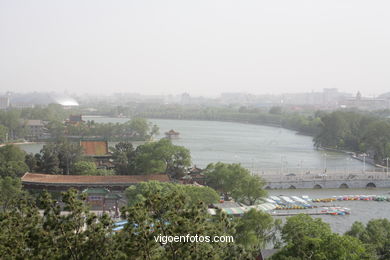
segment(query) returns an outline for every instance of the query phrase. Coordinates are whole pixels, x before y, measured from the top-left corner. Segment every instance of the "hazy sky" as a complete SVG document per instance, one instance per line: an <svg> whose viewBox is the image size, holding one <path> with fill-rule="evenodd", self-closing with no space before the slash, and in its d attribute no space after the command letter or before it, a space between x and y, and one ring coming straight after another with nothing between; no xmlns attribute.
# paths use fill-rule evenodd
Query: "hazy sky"
<svg viewBox="0 0 390 260"><path fill-rule="evenodd" d="M390 91L390 0L365 1L357 0L306 0L271 0L266 1L254 0L235 1L223 0L155 0L120 1L76 0L57 1L53 0L0 0L0 91L62 91L85 93L139 92L146 94L175 94L185 92L195 95L215 95L221 92L277 93L288 92L320 91L324 88L333 87L349 92L361 91L365 96Z"/></svg>

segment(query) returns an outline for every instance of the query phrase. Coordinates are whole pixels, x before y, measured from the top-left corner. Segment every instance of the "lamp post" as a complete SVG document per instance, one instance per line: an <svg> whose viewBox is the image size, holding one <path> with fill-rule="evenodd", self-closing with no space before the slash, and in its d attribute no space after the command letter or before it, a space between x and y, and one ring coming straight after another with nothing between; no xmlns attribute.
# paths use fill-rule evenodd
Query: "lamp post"
<svg viewBox="0 0 390 260"><path fill-rule="evenodd" d="M325 152L323 156L324 156L324 175L326 173L327 169L327 155Z"/></svg>
<svg viewBox="0 0 390 260"><path fill-rule="evenodd" d="M284 160L282 159L286 158L282 155L281 156L281 166L280 177L282 178L283 172L284 168L283 170L284 164Z"/></svg>
<svg viewBox="0 0 390 260"><path fill-rule="evenodd" d="M349 174L349 161L352 159L350 158L346 158L346 171L347 177Z"/></svg>
<svg viewBox="0 0 390 260"><path fill-rule="evenodd" d="M367 172L366 171L366 166L365 159L367 155L368 154L364 153L360 156L363 156L363 173Z"/></svg>
<svg viewBox="0 0 390 260"><path fill-rule="evenodd" d="M389 157L387 157L385 158L386 162L386 177L388 178L389 177L388 172L388 167Z"/></svg>

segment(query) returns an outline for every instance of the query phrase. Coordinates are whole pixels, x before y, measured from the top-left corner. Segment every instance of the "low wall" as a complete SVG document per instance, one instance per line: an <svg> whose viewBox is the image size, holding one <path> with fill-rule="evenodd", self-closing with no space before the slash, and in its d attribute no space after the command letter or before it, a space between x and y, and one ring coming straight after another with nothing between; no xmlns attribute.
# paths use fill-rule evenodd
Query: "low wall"
<svg viewBox="0 0 390 260"><path fill-rule="evenodd" d="M268 189L306 189L337 188L390 188L390 178L387 174L381 173L366 173L362 174L351 174L347 175L343 174L337 175L338 174L327 176L320 176L316 175L308 176L262 176L266 183L265 188Z"/></svg>

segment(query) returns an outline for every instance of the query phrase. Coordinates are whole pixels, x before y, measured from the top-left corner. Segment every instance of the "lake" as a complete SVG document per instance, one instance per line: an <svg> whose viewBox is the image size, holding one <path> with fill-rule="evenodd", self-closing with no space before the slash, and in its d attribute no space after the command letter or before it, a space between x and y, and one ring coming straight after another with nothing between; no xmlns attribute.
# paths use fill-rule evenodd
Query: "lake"
<svg viewBox="0 0 390 260"><path fill-rule="evenodd" d="M199 167L204 167L213 162L240 163L245 167L255 172L270 171L270 170L287 172L294 171L302 171L312 169L323 169L344 171L349 170L363 170L363 163L357 160L353 160L348 155L341 153L317 150L313 146L312 137L300 135L293 131L281 128L266 126L228 122L206 121L177 120L149 119L152 123L157 124L160 128L160 133L157 139L166 136L163 134L171 129L180 132L180 138L172 140L174 144L183 146L191 150L192 162ZM128 118L117 118L103 117L83 116L83 120L87 121L121 123L128 121ZM28 152L36 153L41 149L43 144L24 144L19 146ZM366 165L366 170L372 166Z"/></svg>
<svg viewBox="0 0 390 260"><path fill-rule="evenodd" d="M208 164L214 162L240 163L246 168L256 171L281 170L285 173L299 169L315 168L332 170L363 170L363 163L352 159L345 154L318 150L314 149L311 137L297 134L293 131L274 127L229 122L174 120L150 119L150 121L160 127L160 134L157 138L163 138L165 133L171 129L180 132L180 138L173 140L174 144L183 146L190 149L193 163L200 167L204 167ZM333 230L341 233L346 231L355 220L365 222L373 218L385 218L390 216L390 202L338 201L328 205L336 205L351 208L351 215L345 216L321 216L322 219L330 224ZM337 195L360 194L383 194L388 195L389 189L377 189L373 190L361 189L357 190L324 189L320 190L269 190L270 195L294 195L298 196L307 195L313 198L329 197ZM124 118L90 117L84 116L84 120L93 120L97 122L125 122L130 119ZM28 152L39 152L43 144L24 144L20 146Z"/></svg>

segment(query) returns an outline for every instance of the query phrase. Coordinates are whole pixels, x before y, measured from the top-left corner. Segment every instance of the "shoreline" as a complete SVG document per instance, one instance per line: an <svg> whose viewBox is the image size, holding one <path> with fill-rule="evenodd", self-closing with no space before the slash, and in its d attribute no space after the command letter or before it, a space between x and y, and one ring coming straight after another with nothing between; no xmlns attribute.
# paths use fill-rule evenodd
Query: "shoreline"
<svg viewBox="0 0 390 260"><path fill-rule="evenodd" d="M43 142L29 142L25 141L27 142L13 142L0 144L0 147L3 147L7 145L15 145L30 144L34 144L45 143Z"/></svg>

